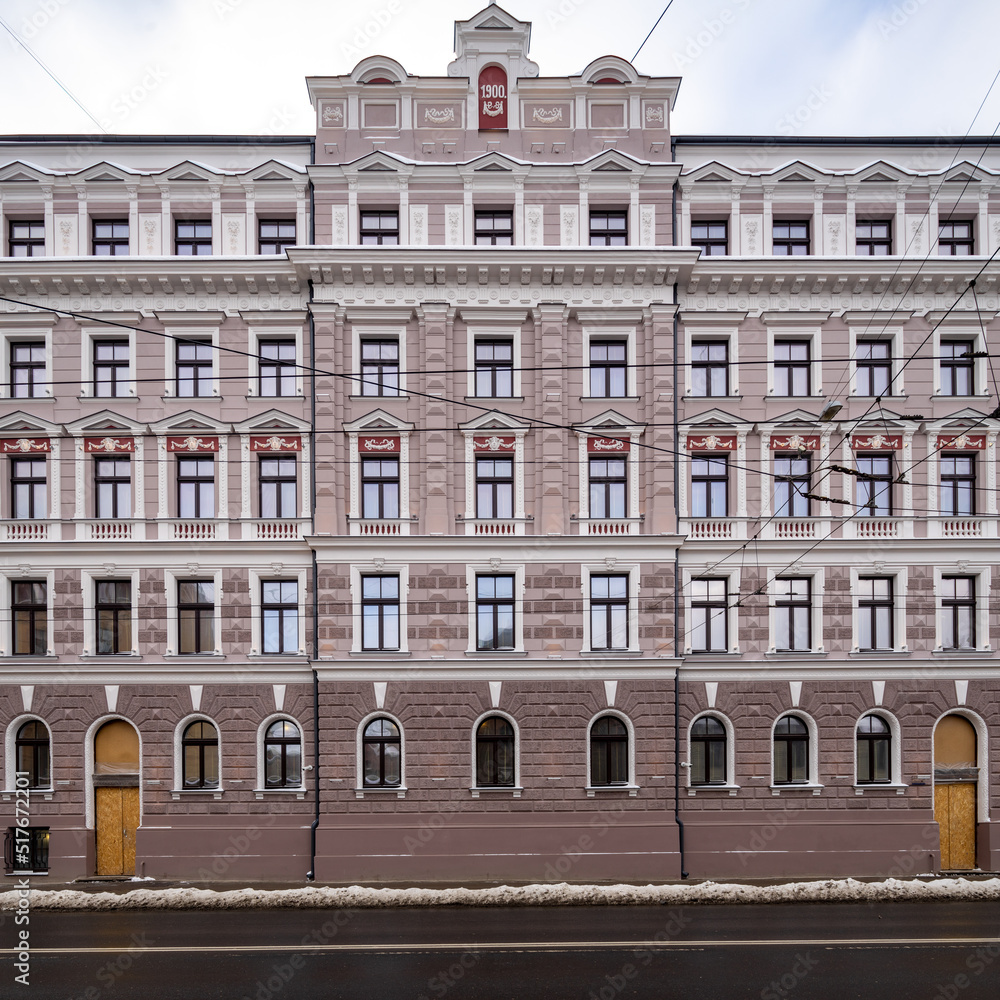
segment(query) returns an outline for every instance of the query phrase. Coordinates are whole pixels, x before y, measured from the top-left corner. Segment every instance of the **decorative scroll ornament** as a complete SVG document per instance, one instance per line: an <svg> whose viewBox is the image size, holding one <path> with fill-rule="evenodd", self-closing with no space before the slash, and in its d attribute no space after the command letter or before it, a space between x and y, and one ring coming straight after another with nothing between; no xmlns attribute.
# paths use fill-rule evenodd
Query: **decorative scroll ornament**
<svg viewBox="0 0 1000 1000"><path fill-rule="evenodd" d="M97 452L102 451L108 453L116 453L131 452L135 451L133 438L116 438L107 436L102 438L89 438L85 440L85 450L88 452Z"/></svg>
<svg viewBox="0 0 1000 1000"><path fill-rule="evenodd" d="M213 452L218 451L218 438L204 438L192 435L185 437L174 437L168 438L168 451Z"/></svg>
<svg viewBox="0 0 1000 1000"><path fill-rule="evenodd" d="M5 453L14 452L20 452L24 453L35 452L46 452L50 451L50 443L47 439L25 438L17 439L3 439L3 450Z"/></svg>
<svg viewBox="0 0 1000 1000"><path fill-rule="evenodd" d="M589 439L588 444L588 450L595 452L613 451L622 452L629 451L629 442L622 439L615 439L594 437Z"/></svg>
<svg viewBox="0 0 1000 1000"><path fill-rule="evenodd" d="M251 437L251 451L289 452L301 450L301 437L286 437L278 435Z"/></svg>
<svg viewBox="0 0 1000 1000"><path fill-rule="evenodd" d="M726 451L735 450L736 440L734 436L728 436L724 437L713 434L709 434L701 438L688 437L688 450L719 451Z"/></svg>
<svg viewBox="0 0 1000 1000"><path fill-rule="evenodd" d="M344 111L341 105L328 105L323 108L322 118L324 123L332 123L338 125L342 124L344 120Z"/></svg>
<svg viewBox="0 0 1000 1000"><path fill-rule="evenodd" d="M487 437L478 437L474 438L474 448L478 451L513 451L515 448L515 439L512 437L502 437L495 435Z"/></svg>
<svg viewBox="0 0 1000 1000"><path fill-rule="evenodd" d="M548 111L540 107L533 108L532 120L545 124L552 124L563 121L563 111L562 107L554 107Z"/></svg>
<svg viewBox="0 0 1000 1000"><path fill-rule="evenodd" d="M505 108L503 101L484 101L482 109L483 113L491 117L498 117L504 114Z"/></svg>
<svg viewBox="0 0 1000 1000"><path fill-rule="evenodd" d="M777 450L800 451L805 452L819 450L819 438L815 436L805 436L798 434L793 434L785 437L772 436L770 440L771 450Z"/></svg>
<svg viewBox="0 0 1000 1000"><path fill-rule="evenodd" d="M939 435L937 441L937 448L942 449L947 448L951 449L968 450L982 450L986 448L986 439L984 435L970 435L964 432L956 436L951 436Z"/></svg>
<svg viewBox="0 0 1000 1000"><path fill-rule="evenodd" d="M424 119L433 123L439 125L451 122L455 122L455 110L453 107L438 109L427 107L424 112Z"/></svg>
<svg viewBox="0 0 1000 1000"><path fill-rule="evenodd" d="M866 438L866 437L855 436L852 441L852 449L873 450L885 449L896 450L901 449L902 445L902 438L898 435L894 435L888 436L881 433L877 433Z"/></svg>
<svg viewBox="0 0 1000 1000"><path fill-rule="evenodd" d="M664 123L664 112L662 106L656 106L650 105L645 108L645 121L660 124Z"/></svg>
<svg viewBox="0 0 1000 1000"><path fill-rule="evenodd" d="M359 443L362 450L369 452L395 452L399 451L399 439L392 437L385 437L379 438L370 437L360 439Z"/></svg>

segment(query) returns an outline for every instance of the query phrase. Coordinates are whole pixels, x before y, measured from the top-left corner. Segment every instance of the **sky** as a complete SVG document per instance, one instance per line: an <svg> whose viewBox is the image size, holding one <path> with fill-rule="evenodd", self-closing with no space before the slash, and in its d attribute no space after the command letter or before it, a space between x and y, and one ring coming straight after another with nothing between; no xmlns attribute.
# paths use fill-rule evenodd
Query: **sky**
<svg viewBox="0 0 1000 1000"><path fill-rule="evenodd" d="M991 135L1000 123L1000 81L989 91L1000 66L1000 4L995 0L675 0L634 62L640 73L683 77L672 126L678 134L833 135ZM453 21L474 15L484 4L463 0L0 0L0 17L108 132L119 134L309 134L315 126L303 79L308 75L345 74L361 59L380 53L394 57L413 75L444 75L453 54ZM533 22L531 53L543 76L575 74L596 57L611 53L631 59L665 7L664 0L511 0L502 6L515 16ZM93 133L97 127L5 29L0 26L0 134Z"/></svg>

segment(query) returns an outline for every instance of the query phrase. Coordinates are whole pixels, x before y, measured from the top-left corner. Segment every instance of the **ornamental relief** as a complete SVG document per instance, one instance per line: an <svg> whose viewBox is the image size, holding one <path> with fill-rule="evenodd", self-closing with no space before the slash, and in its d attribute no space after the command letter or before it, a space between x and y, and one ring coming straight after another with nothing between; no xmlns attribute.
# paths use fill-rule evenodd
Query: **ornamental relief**
<svg viewBox="0 0 1000 1000"><path fill-rule="evenodd" d="M325 104L322 109L321 120L323 126L330 127L342 127L345 123L345 111L342 104Z"/></svg>
<svg viewBox="0 0 1000 1000"><path fill-rule="evenodd" d="M663 126L665 117L664 113L664 109L662 105L646 105L644 113L645 122L647 126Z"/></svg>
<svg viewBox="0 0 1000 1000"><path fill-rule="evenodd" d="M50 443L47 439L25 438L17 439L4 439L2 443L4 453L19 452L23 453L38 452L46 452L50 451Z"/></svg>
<svg viewBox="0 0 1000 1000"><path fill-rule="evenodd" d="M423 120L434 125L454 124L456 121L456 111L454 107L441 108L425 107L424 109Z"/></svg>
<svg viewBox="0 0 1000 1000"><path fill-rule="evenodd" d="M555 125L564 121L564 108L561 106L555 106L548 108L537 106L532 107L531 120L534 123L549 126Z"/></svg>

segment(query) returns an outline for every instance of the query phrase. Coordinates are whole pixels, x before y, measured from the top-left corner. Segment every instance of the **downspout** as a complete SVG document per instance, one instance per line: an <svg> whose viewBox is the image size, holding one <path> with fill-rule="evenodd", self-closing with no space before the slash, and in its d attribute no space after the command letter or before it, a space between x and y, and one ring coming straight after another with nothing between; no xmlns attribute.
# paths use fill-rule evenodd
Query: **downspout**
<svg viewBox="0 0 1000 1000"><path fill-rule="evenodd" d="M680 721L680 659L678 652L680 609L680 557L679 548L675 549L674 570L674 656L675 660L674 681L674 754L675 758L674 817L678 832L678 843L681 878L686 879L689 875L685 863L685 829L680 813L681 754ZM679 497L680 481L678 455L679 447L679 407L678 374L679 311L675 308L673 320L673 361L672 366L673 388L673 435L675 454L673 469L673 485L675 516L675 525L679 526ZM678 183L675 179L672 190L672 234L674 246L679 246L677 228L677 209ZM678 306L678 282L673 284L673 303ZM672 140L671 145L672 162L676 160L676 147Z"/></svg>

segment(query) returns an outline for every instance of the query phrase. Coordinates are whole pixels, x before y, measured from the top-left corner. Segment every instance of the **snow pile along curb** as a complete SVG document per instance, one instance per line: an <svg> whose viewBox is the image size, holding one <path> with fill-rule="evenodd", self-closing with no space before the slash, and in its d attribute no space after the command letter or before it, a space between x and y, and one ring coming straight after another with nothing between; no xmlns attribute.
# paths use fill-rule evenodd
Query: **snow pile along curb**
<svg viewBox="0 0 1000 1000"><path fill-rule="evenodd" d="M193 888L137 889L124 893L32 890L31 909L59 910L160 909L251 909L296 908L352 909L380 907L416 907L450 905L477 906L650 905L757 904L795 902L870 902L885 901L1000 900L1000 878L976 881L956 877L907 882L890 878L880 882L863 882L852 879L801 882L767 886L707 882L688 885L573 885L565 883L513 887L429 889L425 888L310 887L276 890L245 889L220 891ZM0 910L16 909L19 892L0 893Z"/></svg>

